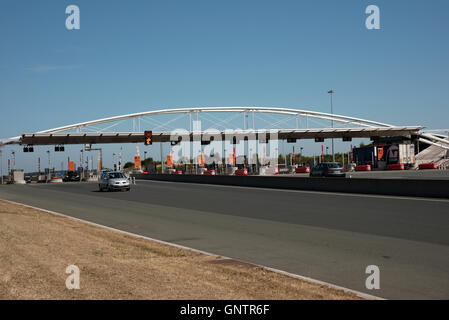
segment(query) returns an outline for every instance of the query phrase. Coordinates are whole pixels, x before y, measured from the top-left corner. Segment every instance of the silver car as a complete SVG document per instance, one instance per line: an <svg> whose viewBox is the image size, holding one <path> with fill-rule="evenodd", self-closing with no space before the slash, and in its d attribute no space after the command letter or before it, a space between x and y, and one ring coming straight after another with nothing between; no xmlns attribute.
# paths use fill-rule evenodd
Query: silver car
<svg viewBox="0 0 449 320"><path fill-rule="evenodd" d="M310 177L318 177L316 176L325 177L345 177L346 175L345 169L341 163L337 162L323 162L312 168L310 173Z"/></svg>
<svg viewBox="0 0 449 320"><path fill-rule="evenodd" d="M111 172L104 172L100 175L99 180L99 190L101 191L105 190L109 191L118 190L124 190L129 191L130 189L130 182L128 178L121 172L109 171Z"/></svg>

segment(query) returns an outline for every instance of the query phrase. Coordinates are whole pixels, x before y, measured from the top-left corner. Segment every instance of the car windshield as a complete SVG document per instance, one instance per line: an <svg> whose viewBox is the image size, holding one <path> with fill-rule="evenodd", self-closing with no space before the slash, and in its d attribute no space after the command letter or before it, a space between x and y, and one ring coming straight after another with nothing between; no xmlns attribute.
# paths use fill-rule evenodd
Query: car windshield
<svg viewBox="0 0 449 320"><path fill-rule="evenodd" d="M114 179L125 178L125 177L122 173L118 172L114 172L112 173L108 173L108 178L110 179Z"/></svg>
<svg viewBox="0 0 449 320"><path fill-rule="evenodd" d="M341 163L329 163L325 165L327 166L325 167L332 168L340 168L342 167Z"/></svg>

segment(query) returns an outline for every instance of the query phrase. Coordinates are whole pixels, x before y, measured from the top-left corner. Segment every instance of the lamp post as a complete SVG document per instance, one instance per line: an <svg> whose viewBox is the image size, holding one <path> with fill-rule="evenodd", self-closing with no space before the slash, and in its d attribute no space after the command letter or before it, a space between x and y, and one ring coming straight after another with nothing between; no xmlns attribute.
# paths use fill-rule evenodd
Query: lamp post
<svg viewBox="0 0 449 320"><path fill-rule="evenodd" d="M13 161L13 172L15 169L15 153L16 152L12 151Z"/></svg>
<svg viewBox="0 0 449 320"><path fill-rule="evenodd" d="M122 147L120 147L119 160L118 166L118 170L121 171L122 169Z"/></svg>
<svg viewBox="0 0 449 320"><path fill-rule="evenodd" d="M330 95L331 113L333 116L333 95L334 91L332 90L328 91L328 92ZM334 138L332 138L332 157L334 163L335 161L334 144ZM331 127L333 128L334 126L334 122L332 118L331 123Z"/></svg>
<svg viewBox="0 0 449 320"><path fill-rule="evenodd" d="M2 157L2 150L0 150L0 173L1 181L1 185L3 185L3 172Z"/></svg>
<svg viewBox="0 0 449 320"><path fill-rule="evenodd" d="M46 180L49 181L50 173L50 150L45 151L47 152L48 156L48 168Z"/></svg>

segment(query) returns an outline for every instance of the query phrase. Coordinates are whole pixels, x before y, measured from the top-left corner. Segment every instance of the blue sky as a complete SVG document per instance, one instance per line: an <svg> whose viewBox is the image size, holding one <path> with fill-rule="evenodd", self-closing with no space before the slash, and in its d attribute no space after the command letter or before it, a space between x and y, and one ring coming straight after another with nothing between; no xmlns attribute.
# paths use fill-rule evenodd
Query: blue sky
<svg viewBox="0 0 449 320"><path fill-rule="evenodd" d="M87 120L163 107L249 105L294 107L313 106L313 110L329 112L329 98L326 92L331 88L335 90L334 101L335 112L398 125L422 125L432 128L447 128L449 116L449 18L449 4L448 0L416 1L397 0L293 1L196 1L2 1L0 5L0 104L1 114L0 137L4 138ZM65 27L65 7L71 4L79 5L81 13L81 30L68 31ZM381 13L381 30L366 30L365 25L365 8L371 4L378 5ZM35 162L28 154L21 166L26 167ZM127 146L131 155L136 146Z"/></svg>

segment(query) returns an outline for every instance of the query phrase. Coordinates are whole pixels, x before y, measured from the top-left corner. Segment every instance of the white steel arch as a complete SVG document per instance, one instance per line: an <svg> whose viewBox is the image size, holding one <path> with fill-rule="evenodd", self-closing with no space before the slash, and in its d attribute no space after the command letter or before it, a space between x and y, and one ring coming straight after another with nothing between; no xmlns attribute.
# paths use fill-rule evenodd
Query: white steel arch
<svg viewBox="0 0 449 320"><path fill-rule="evenodd" d="M354 117L300 109L273 107L243 106L225 106L223 107L193 107L155 110L128 114L104 118L68 125L40 131L35 133L57 133L70 130L79 130L85 127L131 119L134 121L136 118L139 123L140 118L158 115L183 114L210 113L259 113L284 115L318 119L337 122L347 125L354 125L359 127L378 128L385 128L394 127L393 125ZM449 141L436 136L432 133L419 133L422 142L432 144L436 143L443 148L449 148ZM19 143L21 136L0 140L0 145Z"/></svg>
<svg viewBox="0 0 449 320"><path fill-rule="evenodd" d="M45 130L36 133L55 133L68 130L80 128L93 125L101 124L123 120L132 119L154 115L190 113L202 112L206 113L221 112L235 112L242 113L246 112L267 113L296 116L315 118L360 126L365 127L393 127L392 125L358 118L334 114L304 110L286 108L270 107L258 107L245 106L241 107L201 107L187 108L165 109L135 113L111 117L73 124Z"/></svg>

